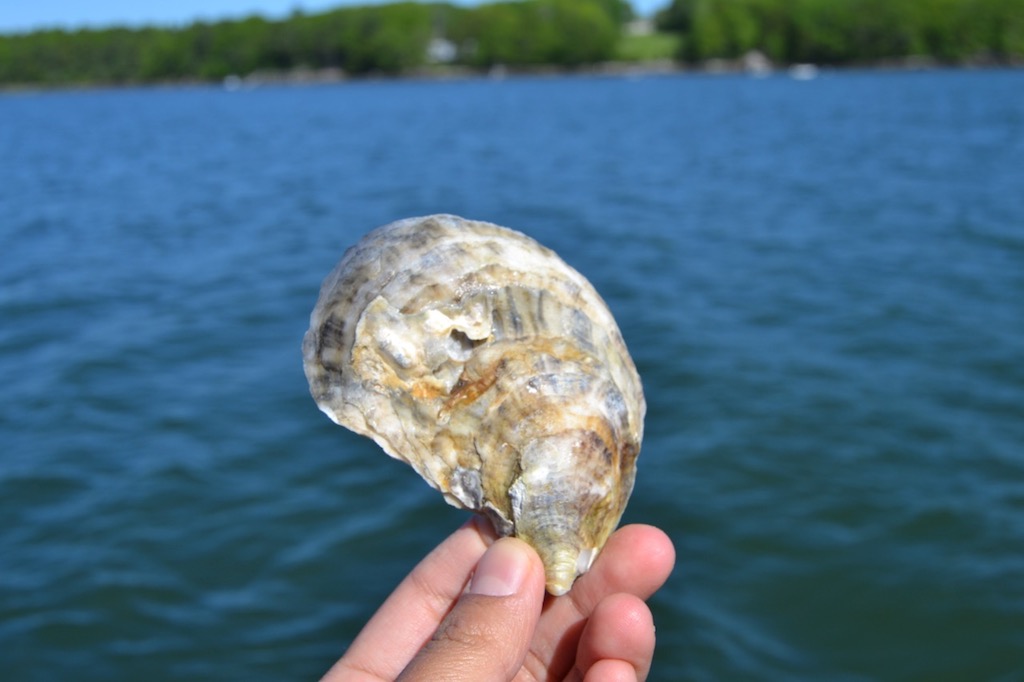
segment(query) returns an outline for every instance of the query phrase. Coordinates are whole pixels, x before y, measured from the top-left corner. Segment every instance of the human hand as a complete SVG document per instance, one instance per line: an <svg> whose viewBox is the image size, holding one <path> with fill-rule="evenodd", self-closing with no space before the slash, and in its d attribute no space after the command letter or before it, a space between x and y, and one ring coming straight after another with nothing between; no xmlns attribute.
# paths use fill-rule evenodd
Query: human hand
<svg viewBox="0 0 1024 682"><path fill-rule="evenodd" d="M568 594L559 597L545 596L543 566L535 551L517 538L496 539L487 522L476 517L456 531L417 565L374 615L322 682L438 681L502 681L571 680L619 682L646 679L652 660L655 640L653 620L645 600L665 583L674 565L674 549L668 537L655 527L639 525L624 526L611 536L589 572L578 579Z"/></svg>

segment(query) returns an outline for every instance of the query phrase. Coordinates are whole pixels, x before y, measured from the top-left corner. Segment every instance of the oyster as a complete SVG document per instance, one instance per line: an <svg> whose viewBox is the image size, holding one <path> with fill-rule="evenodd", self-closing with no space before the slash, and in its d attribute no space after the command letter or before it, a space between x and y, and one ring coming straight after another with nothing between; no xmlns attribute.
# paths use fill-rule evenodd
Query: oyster
<svg viewBox="0 0 1024 682"><path fill-rule="evenodd" d="M305 371L314 400L333 421L374 440L391 456L408 463L452 505L485 514L500 535L512 534L533 545L544 562L548 592L563 595L589 567L620 519L632 489L646 410L640 380L610 311L589 282L554 253L518 231L448 215L402 220L374 230L349 250L323 284L303 346Z"/></svg>

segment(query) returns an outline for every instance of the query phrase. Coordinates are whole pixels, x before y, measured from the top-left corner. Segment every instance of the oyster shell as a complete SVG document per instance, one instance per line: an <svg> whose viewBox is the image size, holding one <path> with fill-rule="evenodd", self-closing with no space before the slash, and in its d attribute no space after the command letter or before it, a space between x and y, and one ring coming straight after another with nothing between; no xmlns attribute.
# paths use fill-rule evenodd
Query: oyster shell
<svg viewBox="0 0 1024 682"><path fill-rule="evenodd" d="M610 311L589 282L554 253L518 231L448 215L402 220L374 230L349 250L323 284L303 346L305 371L314 400L333 421L374 440L391 456L408 463L452 505L486 514L500 535L513 534L532 545L545 563L547 591L563 595L590 565L620 519L632 489L642 435L645 404L640 380Z"/></svg>

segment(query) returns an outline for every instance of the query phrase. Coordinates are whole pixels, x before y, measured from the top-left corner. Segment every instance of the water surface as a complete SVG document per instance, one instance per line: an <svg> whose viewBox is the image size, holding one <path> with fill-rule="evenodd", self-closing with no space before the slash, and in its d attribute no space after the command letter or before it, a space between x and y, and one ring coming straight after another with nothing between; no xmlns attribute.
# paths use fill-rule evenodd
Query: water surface
<svg viewBox="0 0 1024 682"><path fill-rule="evenodd" d="M644 379L650 409L636 490L624 521L653 523L670 533L680 554L676 572L652 601L659 643L652 680L1024 680L1024 368L1024 71L825 74L813 81L687 76L633 79L563 78L437 83L389 82L228 92L212 89L102 91L0 96L0 645L10 679L314 679L330 665L397 581L463 519L407 468L326 420L308 398L299 345L321 280L348 245L374 226L405 216L450 212L516 227L545 242L590 278L614 311Z"/></svg>

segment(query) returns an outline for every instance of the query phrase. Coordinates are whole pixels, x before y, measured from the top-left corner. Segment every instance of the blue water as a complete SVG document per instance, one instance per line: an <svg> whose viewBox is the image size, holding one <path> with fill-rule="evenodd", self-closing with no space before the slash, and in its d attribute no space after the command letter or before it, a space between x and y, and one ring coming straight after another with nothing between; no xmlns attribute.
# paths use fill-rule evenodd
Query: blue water
<svg viewBox="0 0 1024 682"><path fill-rule="evenodd" d="M324 672L402 575L464 519L402 464L326 420L308 397L299 345L321 280L349 244L376 225L407 216L448 211L521 229L554 248L591 280L613 308L644 379L650 409L637 486L624 521L653 523L671 534L679 554L677 570L652 601L659 637L652 680L1024 680L1024 71L825 74L813 81L690 76L633 79L557 78L453 82L366 82L314 88L125 90L0 96L0 645L5 680L309 680Z"/></svg>

